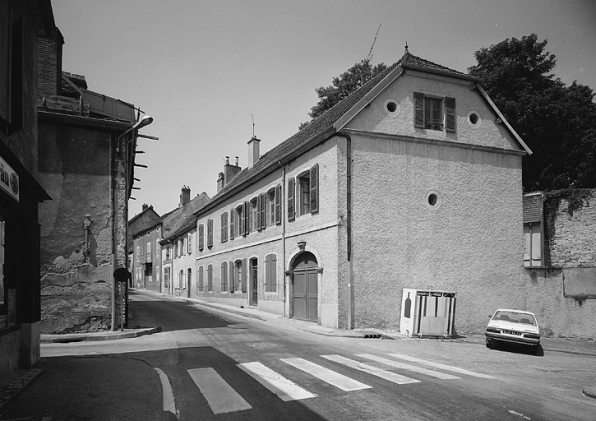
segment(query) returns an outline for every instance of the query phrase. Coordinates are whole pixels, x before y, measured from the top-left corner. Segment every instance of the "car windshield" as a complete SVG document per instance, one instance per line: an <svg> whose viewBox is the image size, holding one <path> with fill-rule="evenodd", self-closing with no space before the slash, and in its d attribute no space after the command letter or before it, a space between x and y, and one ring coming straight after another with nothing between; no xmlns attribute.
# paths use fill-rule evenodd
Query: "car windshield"
<svg viewBox="0 0 596 421"><path fill-rule="evenodd" d="M534 316L530 314L526 313L522 313L513 311L497 311L492 319L495 320L508 321L514 323L526 324L536 326L536 321Z"/></svg>

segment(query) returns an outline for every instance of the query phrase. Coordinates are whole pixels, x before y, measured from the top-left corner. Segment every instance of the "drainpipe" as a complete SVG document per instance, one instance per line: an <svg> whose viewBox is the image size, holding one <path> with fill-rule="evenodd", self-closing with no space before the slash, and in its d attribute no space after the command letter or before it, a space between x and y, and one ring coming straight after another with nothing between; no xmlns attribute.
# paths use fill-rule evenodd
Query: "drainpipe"
<svg viewBox="0 0 596 421"><path fill-rule="evenodd" d="M116 231L115 222L116 224L115 194L114 177L115 155L115 151L112 147L112 141L109 142L110 148L110 166L109 170L110 182L110 191L112 228L112 273L114 273L116 269L116 241L115 237ZM116 321L116 295L115 279L112 279L111 296L111 325L110 330L114 332ZM119 148L118 144L115 148Z"/></svg>
<svg viewBox="0 0 596 421"><path fill-rule="evenodd" d="M337 133L338 135L346 138L346 191L346 201L347 219L346 223L347 245L348 275L348 330L353 329L353 318L354 277L352 251L352 145L350 135L342 133Z"/></svg>
<svg viewBox="0 0 596 421"><path fill-rule="evenodd" d="M286 175L285 164L284 166L280 160L279 164L282 170L282 186L280 202L281 209L280 210L282 226L282 256L284 279L283 304L284 302L284 317L289 317L289 313L287 307L288 300L286 299L287 287L287 282L285 274L286 270L286 219L284 216L285 212L284 206L286 194Z"/></svg>

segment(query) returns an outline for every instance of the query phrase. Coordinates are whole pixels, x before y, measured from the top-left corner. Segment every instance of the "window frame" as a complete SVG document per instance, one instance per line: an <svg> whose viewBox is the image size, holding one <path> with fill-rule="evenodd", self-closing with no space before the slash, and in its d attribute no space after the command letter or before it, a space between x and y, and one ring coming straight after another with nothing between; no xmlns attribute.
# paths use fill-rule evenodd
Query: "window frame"
<svg viewBox="0 0 596 421"><path fill-rule="evenodd" d="M432 93L414 92L414 127L428 130L441 131L448 133L456 133L457 129L456 106L456 98L443 95ZM435 110L429 110L431 104L438 104L436 111L441 114L438 119L427 116Z"/></svg>
<svg viewBox="0 0 596 421"><path fill-rule="evenodd" d="M273 294L277 294L277 255L274 253L270 253L265 256L264 265L265 274L264 278L265 286L265 293Z"/></svg>

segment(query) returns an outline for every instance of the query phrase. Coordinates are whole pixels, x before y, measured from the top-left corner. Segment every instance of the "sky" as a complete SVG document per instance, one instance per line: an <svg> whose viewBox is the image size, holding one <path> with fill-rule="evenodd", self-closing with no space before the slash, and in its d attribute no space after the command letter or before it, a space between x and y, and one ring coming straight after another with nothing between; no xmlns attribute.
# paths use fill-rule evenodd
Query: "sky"
<svg viewBox="0 0 596 421"><path fill-rule="evenodd" d="M596 90L596 0L312 0L289 1L281 0L52 0L55 21L64 36L63 70L85 76L89 90L131 103L153 118L153 123L141 129L140 134L159 137L158 141L139 138L137 149L145 152L135 160L149 168L135 167L136 187L129 205L129 219L141 212L143 204L151 205L160 216L178 207L182 186L190 186L192 198L202 192L215 196L218 173L223 171L226 156L244 168L248 158L248 142L254 133L260 140L261 155L297 132L300 124L309 120L308 112L317 102L316 88L330 85L333 78L372 54L371 63L393 64L401 58L406 42L412 54L462 72L475 64L474 52L513 37L518 38L535 33L540 40L548 39L547 50L557 56L556 76L569 85L575 80Z"/></svg>

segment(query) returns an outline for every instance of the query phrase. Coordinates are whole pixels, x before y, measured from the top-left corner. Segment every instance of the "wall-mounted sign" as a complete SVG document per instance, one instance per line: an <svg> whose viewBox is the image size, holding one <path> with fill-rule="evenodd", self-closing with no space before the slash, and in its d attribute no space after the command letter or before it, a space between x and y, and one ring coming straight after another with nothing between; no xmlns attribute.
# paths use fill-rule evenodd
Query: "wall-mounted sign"
<svg viewBox="0 0 596 421"><path fill-rule="evenodd" d="M12 168L4 159L0 157L0 188L5 191L14 199L18 202L20 197L20 182L18 174Z"/></svg>

